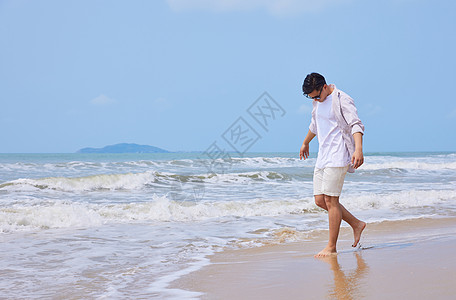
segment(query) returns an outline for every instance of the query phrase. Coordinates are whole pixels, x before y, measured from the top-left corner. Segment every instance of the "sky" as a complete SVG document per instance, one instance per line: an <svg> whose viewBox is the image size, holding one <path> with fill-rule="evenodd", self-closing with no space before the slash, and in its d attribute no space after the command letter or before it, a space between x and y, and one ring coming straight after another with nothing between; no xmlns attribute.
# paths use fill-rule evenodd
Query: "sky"
<svg viewBox="0 0 456 300"><path fill-rule="evenodd" d="M431 151L456 151L456 100L451 93L456 84L456 1L450 0L218 0L164 0L144 1L90 0L64 1L0 0L0 153L70 153L85 147L101 147L122 142L151 145L172 151L204 151L216 147L226 151L253 152L298 152L308 130L312 103L302 95L301 86L306 74L317 72L353 98L365 127L364 152ZM315 138L311 145L311 153L319 149Z"/></svg>

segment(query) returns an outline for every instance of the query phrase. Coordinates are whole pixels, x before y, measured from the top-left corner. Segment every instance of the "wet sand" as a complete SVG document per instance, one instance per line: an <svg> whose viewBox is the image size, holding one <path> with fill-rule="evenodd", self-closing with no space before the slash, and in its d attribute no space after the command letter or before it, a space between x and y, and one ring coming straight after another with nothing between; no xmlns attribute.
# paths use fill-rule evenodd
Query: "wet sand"
<svg viewBox="0 0 456 300"><path fill-rule="evenodd" d="M349 228L342 228L338 244L338 255L318 260L313 256L326 245L327 232L315 233L309 240L247 249L226 250L210 256L211 264L174 282L171 287L203 293L202 299L427 299L452 299L456 293L456 217L443 219L420 219L408 221L389 221L368 225L361 240L361 248L353 250L351 232Z"/></svg>

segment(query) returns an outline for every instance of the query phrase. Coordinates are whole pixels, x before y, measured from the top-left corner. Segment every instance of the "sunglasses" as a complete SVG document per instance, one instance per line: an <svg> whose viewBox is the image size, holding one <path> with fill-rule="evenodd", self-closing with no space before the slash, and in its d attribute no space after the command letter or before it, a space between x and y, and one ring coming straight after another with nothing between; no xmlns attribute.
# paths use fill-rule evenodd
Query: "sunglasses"
<svg viewBox="0 0 456 300"><path fill-rule="evenodd" d="M302 93L309 99L316 100L316 99L320 99L321 93L323 89L323 87L322 87L319 92L318 96L314 96L314 97L309 96L309 94Z"/></svg>

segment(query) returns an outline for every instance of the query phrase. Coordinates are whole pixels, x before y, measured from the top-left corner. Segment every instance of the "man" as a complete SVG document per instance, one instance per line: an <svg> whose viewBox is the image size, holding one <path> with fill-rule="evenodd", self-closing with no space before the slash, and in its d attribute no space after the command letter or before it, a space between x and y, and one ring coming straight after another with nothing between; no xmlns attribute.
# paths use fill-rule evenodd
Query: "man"
<svg viewBox="0 0 456 300"><path fill-rule="evenodd" d="M344 206L339 203L339 199L347 170L352 173L363 164L362 140L364 132L364 126L358 116L353 99L345 93L337 89L335 85L327 85L324 77L317 73L312 73L306 76L302 88L304 95L313 101L312 117L308 132L300 149L300 159L309 157L309 143L316 135L319 142L319 150L314 172L314 196L316 205L328 211L329 227L329 240L327 246L314 257L324 257L337 253L336 246L342 218L353 228L354 242L352 246L356 247L359 242L362 232L367 224L353 216Z"/></svg>

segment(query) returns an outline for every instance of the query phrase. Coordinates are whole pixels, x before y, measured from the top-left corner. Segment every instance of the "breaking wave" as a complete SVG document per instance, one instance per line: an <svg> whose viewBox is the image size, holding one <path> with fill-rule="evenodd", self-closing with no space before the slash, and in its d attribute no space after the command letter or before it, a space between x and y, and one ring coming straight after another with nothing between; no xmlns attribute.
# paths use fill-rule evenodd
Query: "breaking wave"
<svg viewBox="0 0 456 300"><path fill-rule="evenodd" d="M254 181L264 181L291 180L290 175L283 173L268 171L219 174L203 174L187 175L164 172L149 172L137 173L115 174L106 174L78 177L53 177L34 179L27 178L19 179L0 184L0 190L11 191L26 191L38 189L47 189L68 192L75 192L105 190L136 190L146 188L158 184L172 184L178 182L183 183L188 182L211 183L216 183L220 182L227 183L246 183Z"/></svg>
<svg viewBox="0 0 456 300"><path fill-rule="evenodd" d="M152 201L140 203L104 204L84 203L65 201L52 200L41 203L17 203L11 206L0 208L0 232L4 232L36 228L47 229L52 228L85 227L99 226L106 223L112 222L116 223L131 222L157 221L162 222L176 221L180 222L205 220L213 218L233 217L273 216L285 214L299 214L313 212L318 212L311 199L304 199L297 201L281 201L257 199L248 201L202 201L198 202L190 201L177 201L171 200L165 196L154 196Z"/></svg>
<svg viewBox="0 0 456 300"><path fill-rule="evenodd" d="M155 222L175 222L202 221L215 218L227 218L273 217L283 215L304 215L315 214L325 216L324 211L316 207L312 197L297 199L259 199L231 201L218 200L214 201L176 201L164 196L153 195L152 200L145 202L119 203L91 203L56 200L37 201L20 201L6 207L0 207L0 232L8 232L17 230L99 226L106 223ZM449 207L453 207L456 199L456 191L424 190L414 190L397 192L381 195L373 193L367 193L359 195L347 195L342 203L350 210L367 210L371 211L394 210L428 207L439 204L442 211L446 202ZM406 214L402 218L408 218Z"/></svg>

